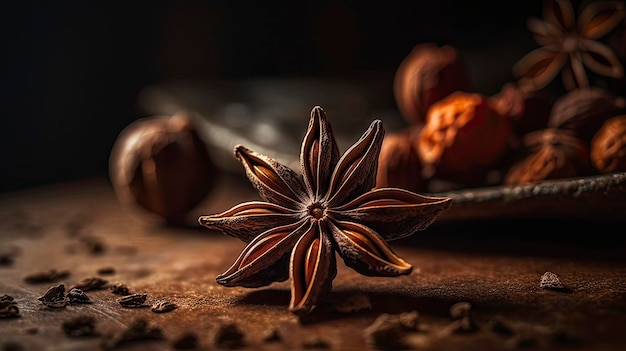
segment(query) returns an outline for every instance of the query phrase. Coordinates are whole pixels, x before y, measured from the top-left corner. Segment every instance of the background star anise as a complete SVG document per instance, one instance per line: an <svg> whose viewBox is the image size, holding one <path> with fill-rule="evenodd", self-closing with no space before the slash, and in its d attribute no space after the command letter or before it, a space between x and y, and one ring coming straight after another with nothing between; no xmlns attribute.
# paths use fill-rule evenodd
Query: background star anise
<svg viewBox="0 0 626 351"><path fill-rule="evenodd" d="M546 86L561 70L564 86L568 91L577 88L586 88L590 87L585 67L598 74L614 78L621 78L624 73L624 68L611 48L597 40L608 33L617 26L624 17L624 1L598 1L592 2L581 8L576 19L571 2L567 0L550 0L544 2L543 14L544 20L529 18L527 25L535 40L541 47L530 52L513 66L514 74L520 78L519 85L528 91L536 91Z"/></svg>
<svg viewBox="0 0 626 351"><path fill-rule="evenodd" d="M259 287L291 278L291 299L289 310L299 315L309 314L330 290L337 271L335 253L339 254L347 266L366 276L397 276L411 273L412 266L394 253L385 241L402 238L424 229L452 204L451 198L422 196L400 188L374 188L379 154L384 135L382 122L375 119L361 138L341 156L330 123L321 107L314 107L300 153L302 176L271 158L239 145L234 148L235 155L245 168L246 174L264 201L253 201L240 204L222 213L198 217L201 225L248 242L246 247L231 267L216 278L218 283L227 286Z"/></svg>

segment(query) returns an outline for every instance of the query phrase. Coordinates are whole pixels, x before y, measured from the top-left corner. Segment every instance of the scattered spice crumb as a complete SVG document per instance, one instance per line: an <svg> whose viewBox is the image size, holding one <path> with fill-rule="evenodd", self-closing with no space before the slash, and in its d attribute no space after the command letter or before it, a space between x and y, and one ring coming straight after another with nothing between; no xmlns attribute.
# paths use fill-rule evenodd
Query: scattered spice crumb
<svg viewBox="0 0 626 351"><path fill-rule="evenodd" d="M64 284L59 284L59 285L51 287L46 291L44 295L38 298L46 307L59 309L67 306L68 302L65 295L65 288Z"/></svg>
<svg viewBox="0 0 626 351"><path fill-rule="evenodd" d="M215 346L219 348L230 349L235 349L244 346L244 340L245 336L240 330L238 326L234 323L231 322L220 325L215 337Z"/></svg>
<svg viewBox="0 0 626 351"><path fill-rule="evenodd" d="M27 328L24 330L25 334L31 335L38 334L39 331L37 327L30 327L32 328Z"/></svg>
<svg viewBox="0 0 626 351"><path fill-rule="evenodd" d="M113 335L109 338L105 338L103 346L106 349L114 349L122 346L130 342L146 341L151 340L164 340L165 338L163 332L159 326L150 323L146 320L142 318L137 318L130 323L127 328Z"/></svg>
<svg viewBox="0 0 626 351"><path fill-rule="evenodd" d="M144 302L145 302L147 298L147 294L143 293L135 293L137 294L133 294L117 299L118 303L123 307L128 308L134 308L145 307Z"/></svg>
<svg viewBox="0 0 626 351"><path fill-rule="evenodd" d="M177 305L171 302L167 301L159 301L155 303L154 303L151 308L152 312L159 313L163 313L171 311L177 308Z"/></svg>
<svg viewBox="0 0 626 351"><path fill-rule="evenodd" d="M11 266L14 262L15 257L17 257L20 252L19 248L15 246L2 246L4 247L0 247L0 266Z"/></svg>
<svg viewBox="0 0 626 351"><path fill-rule="evenodd" d="M559 277L554 273L548 271L544 273L541 277L539 285L540 288L545 289L556 291L565 292L571 292L571 290L564 286Z"/></svg>
<svg viewBox="0 0 626 351"><path fill-rule="evenodd" d="M102 267L97 270L97 274L102 275L111 275L115 274L116 271L114 267L106 266L108 267Z"/></svg>
<svg viewBox="0 0 626 351"><path fill-rule="evenodd" d="M82 290L78 288L74 287L72 288L71 288L67 294L67 298L70 304L90 304L91 300L87 294Z"/></svg>
<svg viewBox="0 0 626 351"><path fill-rule="evenodd" d="M196 334L192 332L188 332L173 340L171 344L174 349L178 350L182 350L197 349L199 342L198 338Z"/></svg>
<svg viewBox="0 0 626 351"><path fill-rule="evenodd" d="M340 302L335 304L334 309L338 312L344 314L349 314L371 309L372 307L370 300L368 295L364 293L357 293L359 294L352 295Z"/></svg>
<svg viewBox="0 0 626 351"><path fill-rule="evenodd" d="M109 289L112 293L125 296L130 295L130 291L127 285L121 282L114 282L110 284L109 285Z"/></svg>
<svg viewBox="0 0 626 351"><path fill-rule="evenodd" d="M108 280L98 277L86 277L82 279L74 286L74 287L78 288L86 292L86 291L90 291L94 290L103 289L108 285Z"/></svg>
<svg viewBox="0 0 626 351"><path fill-rule="evenodd" d="M95 327L95 318L91 316L83 315L79 315L69 320L63 321L62 328L65 334L69 337L84 337L97 336L98 334Z"/></svg>
<svg viewBox="0 0 626 351"><path fill-rule="evenodd" d="M19 309L16 302L12 296L6 295L2 295L0 298L0 318L14 318L20 316Z"/></svg>
<svg viewBox="0 0 626 351"><path fill-rule="evenodd" d="M105 245L100 238L90 235L80 235L79 238L81 244L85 249L88 253L96 255L104 253L106 249Z"/></svg>
<svg viewBox="0 0 626 351"><path fill-rule="evenodd" d="M392 314L384 313L378 316L371 325L364 329L363 335L367 343L374 347L382 349L404 349L411 348L411 344L408 337L411 333L417 331L412 323L407 323L408 317L412 316L419 317L417 310L408 314ZM417 322L413 323L417 326Z"/></svg>
<svg viewBox="0 0 626 351"><path fill-rule="evenodd" d="M494 333L504 338L508 338L514 336L514 328L505 320L500 317L495 317L488 322L486 328L487 330L491 330Z"/></svg>
<svg viewBox="0 0 626 351"><path fill-rule="evenodd" d="M479 329L477 325L471 316L471 304L468 302L459 302L452 305L449 311L450 315L453 320L447 327L444 332L453 333L466 333L478 331Z"/></svg>
<svg viewBox="0 0 626 351"><path fill-rule="evenodd" d="M33 284L42 283L49 283L56 282L65 278L69 277L70 273L68 270L63 270L49 269L29 274L24 277L25 282Z"/></svg>
<svg viewBox="0 0 626 351"><path fill-rule="evenodd" d="M275 328L273 328L266 331L262 340L269 343L272 342L277 342L282 341L282 337L278 330Z"/></svg>

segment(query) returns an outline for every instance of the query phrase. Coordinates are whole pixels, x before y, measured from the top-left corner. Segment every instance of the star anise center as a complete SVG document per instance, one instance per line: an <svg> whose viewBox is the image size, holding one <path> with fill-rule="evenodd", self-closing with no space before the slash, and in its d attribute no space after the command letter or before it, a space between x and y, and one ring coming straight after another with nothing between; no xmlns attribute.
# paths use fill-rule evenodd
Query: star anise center
<svg viewBox="0 0 626 351"><path fill-rule="evenodd" d="M575 33L569 33L571 34L566 34L563 39L561 48L562 52L567 53L574 53L578 51L580 49L579 44L579 36Z"/></svg>
<svg viewBox="0 0 626 351"><path fill-rule="evenodd" d="M322 218L325 214L325 208L320 202L316 202L308 206L307 211L308 215L316 219L318 219Z"/></svg>

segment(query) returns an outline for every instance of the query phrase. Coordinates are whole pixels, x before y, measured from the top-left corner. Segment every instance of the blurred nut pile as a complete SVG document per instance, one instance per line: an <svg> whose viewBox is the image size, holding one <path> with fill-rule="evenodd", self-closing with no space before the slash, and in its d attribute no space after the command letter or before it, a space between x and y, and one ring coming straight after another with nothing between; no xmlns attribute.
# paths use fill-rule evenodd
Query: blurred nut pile
<svg viewBox="0 0 626 351"><path fill-rule="evenodd" d="M587 3L577 10L568 0L544 0L543 19L530 18L526 24L539 47L520 59L511 69L516 80L505 84L497 94L488 96L473 90L465 64L457 49L449 45L419 43L398 67L393 85L398 109L408 124L406 130L390 133L385 138L380 154L377 187L396 186L415 191L435 191L492 185L519 185L543 180L592 175L626 170L626 82L623 64L626 60L626 30L624 1L599 1Z"/></svg>

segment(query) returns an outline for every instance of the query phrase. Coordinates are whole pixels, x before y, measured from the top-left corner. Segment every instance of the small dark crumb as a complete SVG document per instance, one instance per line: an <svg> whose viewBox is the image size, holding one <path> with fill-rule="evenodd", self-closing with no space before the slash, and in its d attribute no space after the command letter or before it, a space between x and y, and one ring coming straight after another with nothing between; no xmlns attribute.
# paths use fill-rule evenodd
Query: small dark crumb
<svg viewBox="0 0 626 351"><path fill-rule="evenodd" d="M137 294L133 294L117 299L118 302L122 307L131 308L145 307L144 302L145 302L147 298L147 294L143 293L135 293Z"/></svg>
<svg viewBox="0 0 626 351"><path fill-rule="evenodd" d="M171 302L167 301L160 301L155 303L154 303L151 308L152 312L159 313L163 313L171 311L177 308L177 305Z"/></svg>
<svg viewBox="0 0 626 351"><path fill-rule="evenodd" d="M198 338L195 333L189 332L184 334L173 340L171 344L174 349L178 350L182 350L197 349L199 342Z"/></svg>
<svg viewBox="0 0 626 351"><path fill-rule="evenodd" d="M221 325L220 326L215 337L215 344L218 348L231 349L236 349L244 346L245 345L244 341L245 335L243 334L235 323L226 323Z"/></svg>
<svg viewBox="0 0 626 351"><path fill-rule="evenodd" d="M47 283L56 282L62 279L68 278L71 272L65 270L48 269L50 270L46 270L29 274L24 277L24 280L28 283L36 284L37 283Z"/></svg>
<svg viewBox="0 0 626 351"><path fill-rule="evenodd" d="M452 305L449 310L450 315L452 319L459 319L467 317L469 317L470 312L471 308L471 304L468 302L459 302Z"/></svg>
<svg viewBox="0 0 626 351"><path fill-rule="evenodd" d="M127 285L121 282L114 282L108 285L109 289L112 293L125 296L130 295L130 293L129 289Z"/></svg>
<svg viewBox="0 0 626 351"><path fill-rule="evenodd" d="M22 346L22 345L17 342L13 341L9 341L2 344L2 351L21 351L26 349Z"/></svg>
<svg viewBox="0 0 626 351"><path fill-rule="evenodd" d="M412 332L416 332L414 328L410 327L404 322L401 319L400 315L384 313L377 317L375 321L363 331L363 335L367 343L372 346L381 349L406 349L412 347L406 337Z"/></svg>
<svg viewBox="0 0 626 351"><path fill-rule="evenodd" d="M478 331L479 328L472 318L471 313L471 304L468 302L459 302L452 305L449 311L453 322L449 324L445 331L452 333L465 333Z"/></svg>
<svg viewBox="0 0 626 351"><path fill-rule="evenodd" d="M38 334L39 330L37 327L29 327L31 328L27 328L24 330L25 334L32 335Z"/></svg>
<svg viewBox="0 0 626 351"><path fill-rule="evenodd" d="M87 291L102 289L106 288L108 284L108 281L102 278L98 277L86 277L79 281L74 287L78 288L86 292Z"/></svg>
<svg viewBox="0 0 626 351"><path fill-rule="evenodd" d="M506 338L512 337L515 333L514 328L508 323L504 320L498 317L497 317L490 320L487 324L486 329L491 331L500 336Z"/></svg>
<svg viewBox="0 0 626 351"><path fill-rule="evenodd" d="M63 322L62 327L65 334L69 337L82 337L97 336L98 334L95 328L95 318L91 316L81 315L68 320Z"/></svg>
<svg viewBox="0 0 626 351"><path fill-rule="evenodd" d="M0 302L2 302L6 301L10 302L14 301L14 299L13 297L9 295L4 294L0 296Z"/></svg>
<svg viewBox="0 0 626 351"><path fill-rule="evenodd" d="M539 285L540 288L545 289L562 292L571 292L570 288L565 287L558 276L551 272L545 272L541 277Z"/></svg>
<svg viewBox="0 0 626 351"><path fill-rule="evenodd" d="M127 328L109 338L105 338L103 346L106 349L112 349L120 347L130 342L146 341L151 340L165 340L164 334L160 327L150 323L146 320L142 318L139 318L132 321Z"/></svg>
<svg viewBox="0 0 626 351"><path fill-rule="evenodd" d="M88 235L83 235L79 237L79 239L82 245L88 253L95 254L101 254L106 251L106 247L104 243L103 243L101 239L94 236Z"/></svg>
<svg viewBox="0 0 626 351"><path fill-rule="evenodd" d="M330 348L330 344L326 341L318 337L312 337L303 341L302 347L305 349L328 349Z"/></svg>
<svg viewBox="0 0 626 351"><path fill-rule="evenodd" d="M277 342L282 341L282 337L278 330L276 328L272 328L272 329L267 330L264 335L263 340L265 342Z"/></svg>
<svg viewBox="0 0 626 351"><path fill-rule="evenodd" d="M86 295L84 291L78 288L74 287L72 288L71 288L67 294L67 300L68 298L70 304L87 304L91 303L91 299Z"/></svg>
<svg viewBox="0 0 626 351"><path fill-rule="evenodd" d="M16 302L15 302L13 297L8 295L2 295L0 298L0 318L14 318L20 316L19 309Z"/></svg>
<svg viewBox="0 0 626 351"><path fill-rule="evenodd" d="M21 250L17 247L0 247L0 266L9 266L13 264L14 262L15 257L17 257L20 251Z"/></svg>
<svg viewBox="0 0 626 351"><path fill-rule="evenodd" d="M97 274L102 275L110 275L115 274L116 271L114 267L106 266L108 267L102 267L97 270Z"/></svg>
<svg viewBox="0 0 626 351"><path fill-rule="evenodd" d="M65 288L64 284L60 284L49 288L44 295L38 298L46 307L53 308L64 308L68 305L68 301L65 296Z"/></svg>
<svg viewBox="0 0 626 351"><path fill-rule="evenodd" d="M412 311L410 312L405 312L398 315L398 319L401 325L408 331L416 331L418 328L419 316L419 312L417 311Z"/></svg>

